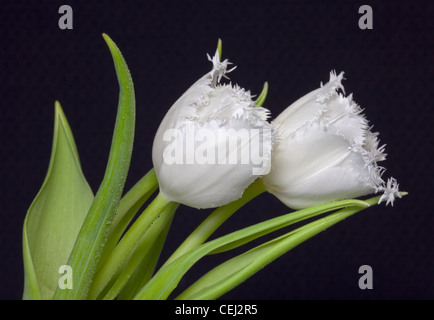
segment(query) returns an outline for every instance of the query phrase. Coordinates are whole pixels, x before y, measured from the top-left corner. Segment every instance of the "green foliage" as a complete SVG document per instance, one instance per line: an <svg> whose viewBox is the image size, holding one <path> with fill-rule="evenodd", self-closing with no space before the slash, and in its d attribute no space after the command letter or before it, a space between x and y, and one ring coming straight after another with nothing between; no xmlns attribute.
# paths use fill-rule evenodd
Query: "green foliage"
<svg viewBox="0 0 434 320"><path fill-rule="evenodd" d="M42 186L30 207L24 222L23 237L23 253L25 272L25 285L23 299L51 299L58 285L59 275L58 271L60 266L66 264L78 234L94 197L81 169L78 153L70 127L59 103L56 102L52 153L47 174Z"/></svg>

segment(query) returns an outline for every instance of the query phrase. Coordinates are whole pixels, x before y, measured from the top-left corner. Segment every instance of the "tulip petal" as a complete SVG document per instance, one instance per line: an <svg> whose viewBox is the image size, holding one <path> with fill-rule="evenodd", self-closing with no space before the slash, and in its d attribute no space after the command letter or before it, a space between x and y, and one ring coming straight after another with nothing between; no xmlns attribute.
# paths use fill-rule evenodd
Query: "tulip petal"
<svg viewBox="0 0 434 320"><path fill-rule="evenodd" d="M213 64L213 69L194 84L181 96L169 110L160 124L153 142L152 157L161 192L167 199L196 208L210 208L224 205L240 198L245 188L260 176L269 172L272 145L274 137L273 128L267 121L269 114L268 110L255 104L249 92L233 84L224 85L219 83L221 77L225 76L229 62L225 60L221 62L217 53L213 58L209 57ZM235 137L236 145L228 142ZM241 143L236 141L240 136Z"/></svg>
<svg viewBox="0 0 434 320"><path fill-rule="evenodd" d="M320 123L306 125L291 137L279 142L273 154L271 173L264 177L264 182L270 193L275 195L288 206L295 209L303 208L335 200L345 199L368 194L376 190L370 182L369 167L365 166L365 162L362 155L356 151L351 149L351 145L347 138L331 127L326 127ZM275 170L284 166L285 170Z"/></svg>
<svg viewBox="0 0 434 320"><path fill-rule="evenodd" d="M362 113L362 109L354 102L352 95L344 96L345 91L342 85L343 73L337 75L331 71L329 82L319 88L309 93L294 103L284 111L272 122L276 129L276 145L273 151L271 172L263 180L269 191L291 208L298 209L331 201L357 197L380 191L385 191L384 199L391 199L389 203L393 201L397 188L387 187L381 177L384 169L376 163L385 160L384 146L379 147L378 134L370 131L367 120Z"/></svg>
<svg viewBox="0 0 434 320"><path fill-rule="evenodd" d="M217 121L211 121L204 125L194 123L181 127L177 133L177 137L166 147L182 154L174 157L173 162L166 159L159 163L155 163L156 170L159 174L160 190L168 199L196 208L204 208L217 207L228 203L240 198L247 187L258 178L258 174L254 174L254 170L267 173L271 162L270 158L272 141L272 134L267 135L267 130L272 130L271 126L267 128L256 127L247 120L233 119L220 126ZM252 141L259 144L258 148L264 152L256 159L257 164L253 163L253 145ZM200 137L201 133L208 133L208 137ZM231 147L232 142L236 143L237 147Z"/></svg>
<svg viewBox="0 0 434 320"><path fill-rule="evenodd" d="M331 71L330 76L330 80L326 84L302 97L288 107L274 120L272 122L275 126L280 136L284 136L293 132L294 132L308 122L317 120L326 107L323 101L326 99L336 95L338 89L344 90L341 82L343 78L343 72L338 75Z"/></svg>

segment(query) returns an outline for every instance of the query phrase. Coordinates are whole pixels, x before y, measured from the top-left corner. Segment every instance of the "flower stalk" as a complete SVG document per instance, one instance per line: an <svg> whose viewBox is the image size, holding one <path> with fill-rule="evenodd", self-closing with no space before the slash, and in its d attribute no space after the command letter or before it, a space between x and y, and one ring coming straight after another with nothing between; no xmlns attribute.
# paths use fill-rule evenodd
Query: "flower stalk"
<svg viewBox="0 0 434 320"><path fill-rule="evenodd" d="M152 233L148 233L149 229L161 215L171 215L173 214L173 210L164 210L172 203L164 197L160 192L150 204L131 226L107 258L95 276L89 291L88 299L96 299L110 281L118 276L121 271L123 266L131 259L131 257L137 249L137 247L142 245L150 247L164 225L160 225L160 229L153 228Z"/></svg>
<svg viewBox="0 0 434 320"><path fill-rule="evenodd" d="M165 263L165 266L184 254L196 248L205 242L218 228L238 210L253 199L266 191L261 179L258 179L247 188L241 198L237 200L214 210L183 242Z"/></svg>

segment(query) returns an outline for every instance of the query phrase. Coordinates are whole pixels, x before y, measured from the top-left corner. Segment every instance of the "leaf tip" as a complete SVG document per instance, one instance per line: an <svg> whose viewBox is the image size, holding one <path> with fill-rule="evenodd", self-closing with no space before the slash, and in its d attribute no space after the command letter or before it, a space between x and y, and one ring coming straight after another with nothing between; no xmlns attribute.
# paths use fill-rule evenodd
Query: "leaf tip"
<svg viewBox="0 0 434 320"><path fill-rule="evenodd" d="M217 48L219 54L219 58L221 61L222 57L222 40L223 39L219 38L218 37Z"/></svg>
<svg viewBox="0 0 434 320"><path fill-rule="evenodd" d="M105 33L102 33L102 37L103 37L106 43L109 46L110 50L112 46L115 46L115 44L113 40Z"/></svg>
<svg viewBox="0 0 434 320"><path fill-rule="evenodd" d="M63 114L63 110L59 101L57 99L54 104L55 111L55 115L58 116L62 114Z"/></svg>
<svg viewBox="0 0 434 320"><path fill-rule="evenodd" d="M265 101L266 97L267 97L268 91L269 86L268 81L265 81L263 87L263 88L260 94L255 102L256 105L258 106L262 106Z"/></svg>

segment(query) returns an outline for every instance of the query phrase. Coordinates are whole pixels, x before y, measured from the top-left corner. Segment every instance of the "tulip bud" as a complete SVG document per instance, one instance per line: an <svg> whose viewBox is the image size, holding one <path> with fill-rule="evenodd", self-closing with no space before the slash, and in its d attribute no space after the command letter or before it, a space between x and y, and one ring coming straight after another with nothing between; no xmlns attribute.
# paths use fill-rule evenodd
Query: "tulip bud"
<svg viewBox="0 0 434 320"><path fill-rule="evenodd" d="M269 172L273 134L273 127L267 122L269 110L255 105L249 92L236 85L220 84L222 77L227 78L226 74L234 69L226 70L229 64L228 60L220 61L217 51L213 58L207 57L213 64L213 69L194 84L179 98L166 114L155 136L152 153L153 163L159 183L161 193L169 199L196 208L209 208L224 205L241 197L245 189L257 178Z"/></svg>
<svg viewBox="0 0 434 320"><path fill-rule="evenodd" d="M329 82L301 98L286 109L272 123L275 128L277 137L272 156L272 165L270 173L263 178L267 190L288 206L295 209L300 209L332 201L358 197L380 191L385 191L380 201L385 200L392 204L395 196L400 196L396 180L389 179L387 186L381 177L385 169L376 163L385 160L384 145L379 147L378 133L371 132L365 117L361 114L362 110L352 99L352 95L344 96L344 89L342 85L343 73L337 75L331 71Z"/></svg>

